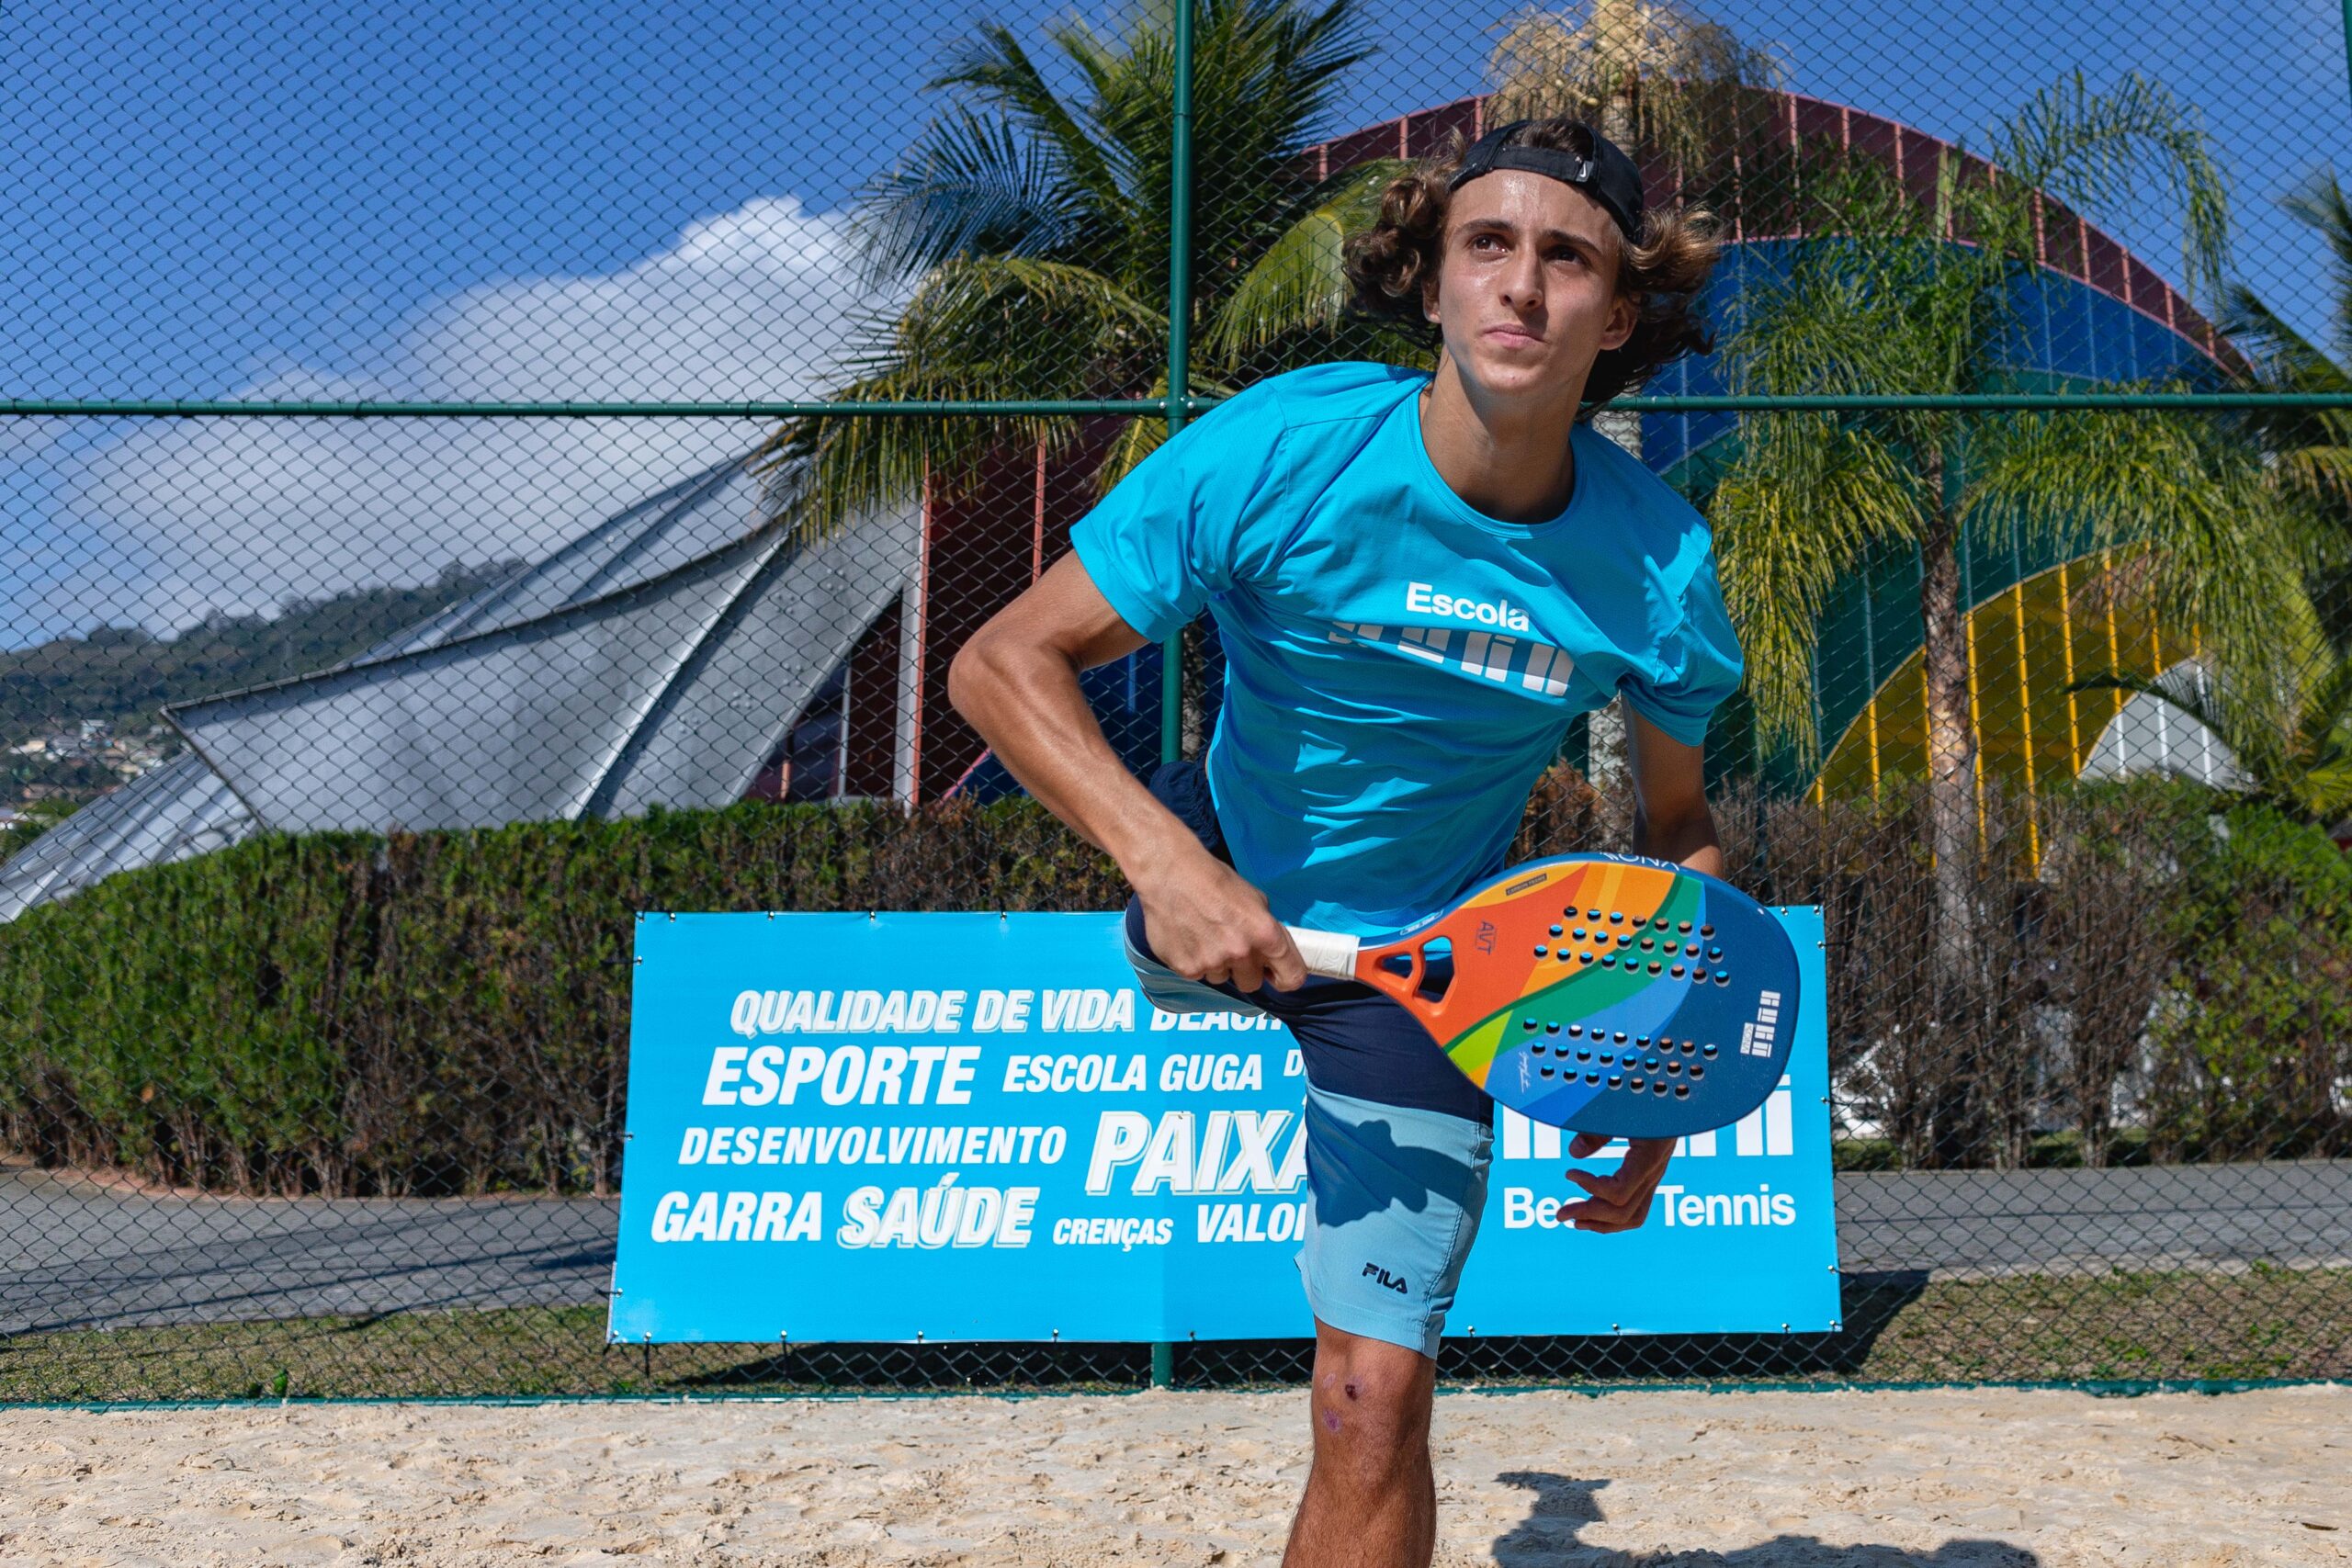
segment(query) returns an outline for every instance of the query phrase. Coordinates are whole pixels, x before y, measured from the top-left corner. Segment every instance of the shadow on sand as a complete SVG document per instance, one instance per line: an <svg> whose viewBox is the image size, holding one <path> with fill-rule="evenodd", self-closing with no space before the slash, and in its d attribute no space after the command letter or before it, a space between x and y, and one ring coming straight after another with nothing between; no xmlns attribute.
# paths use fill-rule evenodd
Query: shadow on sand
<svg viewBox="0 0 2352 1568"><path fill-rule="evenodd" d="M1508 1471L1497 1479L1533 1494L1527 1518L1493 1542L1494 1562L1501 1568L2040 1568L2039 1554L2017 1546L1991 1540L1951 1540L1927 1552L1881 1544L1837 1545L1804 1536L1785 1535L1722 1551L1706 1549L1628 1551L1589 1544L1578 1540L1584 1527L1604 1519L1596 1495L1610 1483L1604 1480L1580 1480L1548 1472Z"/></svg>

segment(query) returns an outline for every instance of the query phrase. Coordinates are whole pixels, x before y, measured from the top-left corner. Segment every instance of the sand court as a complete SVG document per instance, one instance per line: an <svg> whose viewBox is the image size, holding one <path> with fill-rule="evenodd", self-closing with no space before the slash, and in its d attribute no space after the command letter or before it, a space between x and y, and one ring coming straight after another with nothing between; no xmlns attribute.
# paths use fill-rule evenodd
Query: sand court
<svg viewBox="0 0 2352 1568"><path fill-rule="evenodd" d="M329 1405L0 1412L0 1563L49 1565L642 1563L843 1565L1274 1563L1305 1471L1304 1393L1151 1393L1125 1396L880 1398L766 1402ZM2352 1562L2352 1387L2126 1398L2007 1389L1847 1393L1442 1393L1436 1409L1441 1565L1786 1568L2073 1568L2121 1563L2163 1568Z"/></svg>

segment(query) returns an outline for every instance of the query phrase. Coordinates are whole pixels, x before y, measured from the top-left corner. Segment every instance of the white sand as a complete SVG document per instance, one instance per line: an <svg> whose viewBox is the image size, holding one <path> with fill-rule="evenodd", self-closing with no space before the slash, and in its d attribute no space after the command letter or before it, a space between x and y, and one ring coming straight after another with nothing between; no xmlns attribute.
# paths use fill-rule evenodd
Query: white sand
<svg viewBox="0 0 2352 1568"><path fill-rule="evenodd" d="M1272 1564L1304 1473L1305 1394L1152 1393L1124 1397L460 1406L413 1405L106 1412L0 1410L0 1562L93 1565L308 1563ZM1734 1568L1958 1568L1962 1565L2215 1565L2352 1562L2352 1388L2100 1400L2065 1393L1449 1394L1438 1406L1442 1564L1729 1564Z"/></svg>

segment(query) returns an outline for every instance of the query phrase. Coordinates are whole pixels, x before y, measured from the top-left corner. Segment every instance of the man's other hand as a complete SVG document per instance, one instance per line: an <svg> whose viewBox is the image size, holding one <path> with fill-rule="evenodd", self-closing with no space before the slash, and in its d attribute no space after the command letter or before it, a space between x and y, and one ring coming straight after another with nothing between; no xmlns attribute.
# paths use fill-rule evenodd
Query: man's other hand
<svg viewBox="0 0 2352 1568"><path fill-rule="evenodd" d="M1227 981L1246 995L1270 981L1283 991L1298 989L1306 976L1303 961L1284 927L1271 915L1263 894L1208 851L1194 846L1194 852L1180 855L1164 872L1137 883L1148 943L1162 964L1185 977L1210 982Z"/></svg>
<svg viewBox="0 0 2352 1568"><path fill-rule="evenodd" d="M1670 1159L1675 1139L1629 1140L1628 1152L1615 1171L1600 1175L1571 1168L1565 1174L1589 1194L1585 1198L1562 1204L1558 1212L1560 1220L1575 1229L1607 1234L1637 1228L1646 1221L1652 1197ZM1600 1134L1577 1132L1566 1151L1571 1158L1588 1157L1612 1141Z"/></svg>

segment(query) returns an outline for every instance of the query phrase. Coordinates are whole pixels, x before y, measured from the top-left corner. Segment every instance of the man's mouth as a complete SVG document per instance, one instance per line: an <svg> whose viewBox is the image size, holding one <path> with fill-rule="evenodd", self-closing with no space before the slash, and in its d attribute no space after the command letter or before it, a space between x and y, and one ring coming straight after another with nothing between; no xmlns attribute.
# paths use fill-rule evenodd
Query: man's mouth
<svg viewBox="0 0 2352 1568"><path fill-rule="evenodd" d="M1487 330L1485 335L1510 344L1530 344L1541 342L1540 336L1521 327L1510 326L1498 326Z"/></svg>

